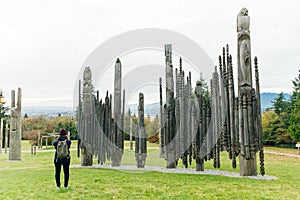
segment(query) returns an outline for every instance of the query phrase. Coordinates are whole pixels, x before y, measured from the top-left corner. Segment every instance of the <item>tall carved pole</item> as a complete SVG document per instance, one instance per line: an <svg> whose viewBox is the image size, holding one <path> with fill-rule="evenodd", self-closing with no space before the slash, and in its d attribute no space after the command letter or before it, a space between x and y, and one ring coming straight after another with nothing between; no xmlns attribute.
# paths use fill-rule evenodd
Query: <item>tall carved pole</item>
<svg viewBox="0 0 300 200"><path fill-rule="evenodd" d="M232 59L231 55L229 56L228 57L228 66L227 64L228 70L228 83L229 99L228 97L229 103L229 111L228 109L229 115L229 120L230 134L231 142L230 140L231 145L232 161L232 167L235 168L236 168L236 161L237 149L236 142L235 125L235 100L234 85L233 76L232 63ZM229 48L227 44L227 53Z"/></svg>
<svg viewBox="0 0 300 200"><path fill-rule="evenodd" d="M174 91L173 69L172 60L172 46L169 44L165 45L166 68L166 121L167 119L166 124L167 125L166 132L166 152L167 168L176 168L175 148L174 139L173 141L176 131L175 112Z"/></svg>
<svg viewBox="0 0 300 200"><path fill-rule="evenodd" d="M90 67L86 67L83 74L83 79L82 104L82 109L80 113L80 120L79 135L81 139L81 143L80 145L82 158L81 161L81 165L84 166L91 166L93 162L92 155L91 137L93 136L91 124L92 126L92 118L93 112L92 108L93 104L92 99L92 73Z"/></svg>
<svg viewBox="0 0 300 200"><path fill-rule="evenodd" d="M160 102L160 158L166 158L165 145L165 128L164 124L165 122L165 118L163 106L162 93L162 79L160 76L159 81L159 86Z"/></svg>
<svg viewBox="0 0 300 200"><path fill-rule="evenodd" d="M180 62L179 79L180 79L179 86L179 99L176 101L179 101L179 135L177 129L177 134L179 137L178 145L179 147L178 152L176 157L178 160L179 156L182 156L183 154L185 149L184 148L184 135L186 131L185 126L185 122L184 124L186 117L184 100L185 98L184 86L185 86L184 76L184 72L182 69L182 62L180 58Z"/></svg>
<svg viewBox="0 0 300 200"><path fill-rule="evenodd" d="M125 114L125 89L123 89L123 94L122 109L122 113L121 117L122 115L121 122L121 140L122 140L121 142L122 156L124 152L124 148L125 132L124 126Z"/></svg>
<svg viewBox="0 0 300 200"><path fill-rule="evenodd" d="M81 124L81 120L82 106L81 91L81 80L79 80L78 95L78 106L77 121L78 121L77 125L77 129L80 130ZM80 148L81 140L79 135L78 134L77 145L77 156L79 159L80 155ZM40 133L38 133L39 135L39 144L41 144L40 139Z"/></svg>
<svg viewBox="0 0 300 200"><path fill-rule="evenodd" d="M10 134L10 143L9 148L10 146L9 155L9 160L21 160L21 96L22 98L21 93L22 92L20 88L18 88L17 107L16 109L15 105L16 107L15 100L15 92L13 89L11 92L11 115Z"/></svg>
<svg viewBox="0 0 300 200"><path fill-rule="evenodd" d="M136 163L138 168L144 168L146 160L147 154L147 135L145 130L144 119L144 97L143 93L139 93L139 97L138 116L138 128L135 139L135 151Z"/></svg>
<svg viewBox="0 0 300 200"><path fill-rule="evenodd" d="M237 52L238 58L238 79L239 101L239 119L240 143L241 147L240 160L240 176L252 176L257 175L256 168L256 152L252 148L254 145L253 141L254 135L253 125L252 99L254 91L252 87L252 78L251 57L250 34L250 18L248 15L248 9L243 8L238 15L237 20L238 46Z"/></svg>
<svg viewBox="0 0 300 200"><path fill-rule="evenodd" d="M186 118L187 125L186 123L187 131L187 135L185 143L186 153L185 153L188 159L190 166L192 162L192 146L191 146L193 138L192 135L192 99L192 95L191 76L191 72L189 72L189 76L187 78L187 109L186 113L187 119Z"/></svg>
<svg viewBox="0 0 300 200"><path fill-rule="evenodd" d="M261 109L260 92L259 76L258 67L258 60L256 56L254 59L255 69L256 87L257 108L257 116L258 114L257 121L257 126L258 144L259 149L260 165L260 171L261 175L263 175L265 174L264 163L264 157L263 140L262 121L261 113Z"/></svg>
<svg viewBox="0 0 300 200"><path fill-rule="evenodd" d="M132 136L133 133L133 129L132 131L133 125L132 117L130 114L129 118L130 116L130 150L133 150L133 139L132 141L133 134Z"/></svg>
<svg viewBox="0 0 300 200"><path fill-rule="evenodd" d="M5 154L7 154L8 142L8 132L9 128L8 127L8 123L6 123L5 134L4 149L5 147Z"/></svg>
<svg viewBox="0 0 300 200"><path fill-rule="evenodd" d="M194 131L193 131L196 137L195 136L194 147L194 152L196 163L196 171L204 171L204 158L206 154L204 156L204 151L201 151L203 146L204 133L203 129L203 109L202 109L204 97L203 99L202 94L202 89L201 82L199 81L197 81L195 91L195 112L196 117L194 117ZM195 120L199 118L199 121Z"/></svg>
<svg viewBox="0 0 300 200"><path fill-rule="evenodd" d="M115 70L114 89L114 123L115 145L113 149L112 162L112 166L120 166L121 160L123 153L123 147L122 149L123 144L122 129L121 131L122 126L121 107L122 100L121 99L121 90L122 92L121 85L121 76L122 78L121 71L121 63L119 59L120 58L117 58L115 66Z"/></svg>

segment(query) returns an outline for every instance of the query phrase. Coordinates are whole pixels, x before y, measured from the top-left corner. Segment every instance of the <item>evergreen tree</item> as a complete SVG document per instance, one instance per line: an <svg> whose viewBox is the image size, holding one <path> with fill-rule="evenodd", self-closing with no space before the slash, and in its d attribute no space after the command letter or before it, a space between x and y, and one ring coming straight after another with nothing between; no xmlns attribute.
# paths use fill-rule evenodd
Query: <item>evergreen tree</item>
<svg viewBox="0 0 300 200"><path fill-rule="evenodd" d="M291 114L290 119L290 125L288 129L288 131L291 136L295 142L299 142L300 140L300 98L297 98L295 105L295 107Z"/></svg>
<svg viewBox="0 0 300 200"><path fill-rule="evenodd" d="M297 72L299 72L298 77L295 78L295 80L292 80L294 90L292 94L291 101L291 105L292 110L290 116L289 122L290 126L289 125L288 131L291 136L295 142L300 141L300 70Z"/></svg>
<svg viewBox="0 0 300 200"><path fill-rule="evenodd" d="M285 98L283 92L281 92L278 96L278 97L273 100L275 101L272 101L274 110L277 115L281 115L279 114L283 112L288 112L290 109L290 104Z"/></svg>

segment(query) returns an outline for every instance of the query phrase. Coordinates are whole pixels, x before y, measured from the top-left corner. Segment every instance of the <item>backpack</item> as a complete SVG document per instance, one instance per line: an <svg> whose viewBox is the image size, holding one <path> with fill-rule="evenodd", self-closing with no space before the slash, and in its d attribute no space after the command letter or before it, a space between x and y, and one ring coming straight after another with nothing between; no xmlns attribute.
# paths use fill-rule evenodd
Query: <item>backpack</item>
<svg viewBox="0 0 300 200"><path fill-rule="evenodd" d="M63 140L65 141L58 141L57 148L57 157L60 159L67 158L69 155L67 142L66 141L68 140Z"/></svg>

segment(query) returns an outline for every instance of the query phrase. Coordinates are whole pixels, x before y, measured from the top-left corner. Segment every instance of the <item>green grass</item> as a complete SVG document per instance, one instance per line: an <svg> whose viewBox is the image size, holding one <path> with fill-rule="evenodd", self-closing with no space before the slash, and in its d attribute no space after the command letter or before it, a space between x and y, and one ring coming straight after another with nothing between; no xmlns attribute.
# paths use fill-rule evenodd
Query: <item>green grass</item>
<svg viewBox="0 0 300 200"><path fill-rule="evenodd" d="M203 175L175 174L162 173L150 171L130 171L106 169L86 168L71 168L69 188L67 191L63 190L57 191L55 186L53 158L54 152L38 152L36 156L30 156L30 145L26 145L27 141L22 141L22 150L28 150L22 154L22 161L18 162L8 162L8 154L0 154L0 199L111 199L216 199L300 199L299 187L300 183L300 158L288 157L265 153L265 163L267 175L276 176L278 179L272 181L251 179L247 178L232 178L219 176ZM157 144L150 144L153 145L148 154L146 165L157 166L165 166L165 161L158 158L159 153ZM122 160L122 164L130 164L135 165L134 152L126 149ZM222 153L222 157L221 170L226 170L236 172L240 169L232 169L226 153ZM76 157L76 140L72 144L72 159L71 164L79 164L81 159ZM285 150L280 148L276 149L267 147L265 151L274 151L281 152ZM212 161L205 163L205 169L212 169Z"/></svg>

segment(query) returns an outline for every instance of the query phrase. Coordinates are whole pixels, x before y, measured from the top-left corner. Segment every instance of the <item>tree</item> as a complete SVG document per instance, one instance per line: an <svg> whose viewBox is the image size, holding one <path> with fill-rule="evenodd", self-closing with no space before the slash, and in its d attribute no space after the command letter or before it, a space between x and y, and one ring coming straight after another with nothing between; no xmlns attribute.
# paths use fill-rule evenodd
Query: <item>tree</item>
<svg viewBox="0 0 300 200"><path fill-rule="evenodd" d="M291 136L295 142L300 141L300 70L297 72L299 72L298 77L295 78L292 82L294 86L294 91L293 91L291 99L292 109L289 120L290 127L289 125L288 131Z"/></svg>
<svg viewBox="0 0 300 200"><path fill-rule="evenodd" d="M272 110L268 110L263 113L262 120L262 126L264 135L263 136L263 140L264 144L273 145L292 143L292 139L288 133L283 120L283 116L277 114Z"/></svg>
<svg viewBox="0 0 300 200"><path fill-rule="evenodd" d="M76 121L75 117L71 116L67 116L57 117L47 118L44 116L37 116L39 117L29 118L23 118L22 123L22 130L24 134L22 138L27 139L32 138L31 134L35 134L36 136L37 131L41 133L43 135L55 132L58 133L60 129L60 128L64 128L68 131L70 131L70 136L72 140L77 139L77 134Z"/></svg>
<svg viewBox="0 0 300 200"><path fill-rule="evenodd" d="M275 101L272 101L274 110L276 114L280 115L281 112L285 112L289 113L290 109L290 104L285 98L283 92L281 92L278 96L278 97L273 100Z"/></svg>
<svg viewBox="0 0 300 200"><path fill-rule="evenodd" d="M160 127L158 115L156 115L156 116L151 122L148 127L148 133L147 131L148 137L150 142L157 142L159 141L159 137Z"/></svg>
<svg viewBox="0 0 300 200"><path fill-rule="evenodd" d="M299 72L298 77L297 77L293 80L292 81L292 82L294 86L293 88L294 90L292 94L291 101L293 105L296 105L296 102L297 98L300 98L300 70L297 72Z"/></svg>
<svg viewBox="0 0 300 200"><path fill-rule="evenodd" d="M291 114L290 119L290 127L289 125L288 131L291 136L295 142L300 141L300 98L297 98L295 107Z"/></svg>

